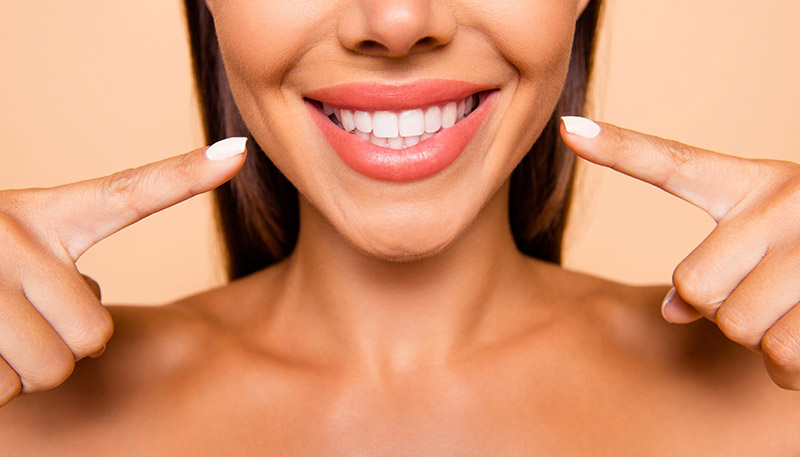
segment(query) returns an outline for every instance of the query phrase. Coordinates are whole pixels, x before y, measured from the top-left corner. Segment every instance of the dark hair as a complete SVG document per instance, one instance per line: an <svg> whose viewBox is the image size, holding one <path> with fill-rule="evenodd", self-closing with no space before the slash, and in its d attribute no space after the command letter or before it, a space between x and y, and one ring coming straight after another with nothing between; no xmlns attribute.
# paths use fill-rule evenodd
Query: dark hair
<svg viewBox="0 0 800 457"><path fill-rule="evenodd" d="M229 278L234 279L264 268L288 256L296 243L299 225L297 191L253 140L234 102L223 65L212 17L203 0L185 0L194 71L206 139L209 144L230 136L247 136L249 153L243 169L230 181L215 190L218 219L227 249ZM583 113L592 64L596 31L600 14L601 0L591 0L577 22L567 78L559 101L547 125L528 153L512 173L509 204L511 229L518 248L527 255L560 264L563 235L571 199L575 159L574 154L565 147L559 133L561 115Z"/></svg>

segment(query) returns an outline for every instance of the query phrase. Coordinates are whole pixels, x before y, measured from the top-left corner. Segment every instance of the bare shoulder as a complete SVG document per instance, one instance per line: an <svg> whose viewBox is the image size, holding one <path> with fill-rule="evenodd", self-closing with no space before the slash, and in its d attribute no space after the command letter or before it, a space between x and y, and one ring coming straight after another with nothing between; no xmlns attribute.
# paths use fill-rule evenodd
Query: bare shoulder
<svg viewBox="0 0 800 457"><path fill-rule="evenodd" d="M734 370L741 376L741 370L755 370L760 375L764 370L758 355L727 339L714 323L704 319L686 325L672 324L663 319L661 312L662 301L670 289L669 285L638 286L625 284L571 271L563 271L567 282L572 285L570 298L576 310L576 316L612 348L639 359L641 363L653 363L668 367L676 373L686 372L694 376L708 376L710 381L718 377L726 377Z"/></svg>
<svg viewBox="0 0 800 457"><path fill-rule="evenodd" d="M800 392L788 391L779 387L770 379L760 354L751 351L728 339L713 322L703 319L690 324L670 324L661 315L662 300L670 289L670 285L636 286L623 284L579 273L562 270L561 276L564 284L569 284L569 298L582 331L597 345L597 357L602 360L614 360L609 369L622 371L624 367L630 367L630 378L642 380L642 388L667 388L704 402L716 402L722 410L738 404L741 412L748 411L755 417L764 413L767 423L782 417L794 430L800 423Z"/></svg>

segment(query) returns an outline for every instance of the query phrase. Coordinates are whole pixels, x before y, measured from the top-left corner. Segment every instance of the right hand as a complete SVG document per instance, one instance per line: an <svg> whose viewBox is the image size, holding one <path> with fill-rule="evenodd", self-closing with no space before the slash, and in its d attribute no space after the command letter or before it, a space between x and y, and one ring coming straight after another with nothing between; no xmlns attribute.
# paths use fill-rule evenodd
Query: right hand
<svg viewBox="0 0 800 457"><path fill-rule="evenodd" d="M230 179L243 166L245 153L217 161L208 159L202 149L138 168L127 170L102 178L46 189L0 190L0 407L20 394L52 389L69 377L77 360L101 353L114 331L110 314L100 303L98 290L78 272L75 262L89 248L101 240L153 213L216 187Z"/></svg>

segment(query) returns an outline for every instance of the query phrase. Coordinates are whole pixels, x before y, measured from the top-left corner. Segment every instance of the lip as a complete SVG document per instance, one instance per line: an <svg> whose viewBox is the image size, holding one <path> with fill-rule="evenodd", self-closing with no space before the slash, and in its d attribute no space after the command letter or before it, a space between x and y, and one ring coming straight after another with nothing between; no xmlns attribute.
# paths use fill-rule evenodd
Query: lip
<svg viewBox="0 0 800 457"><path fill-rule="evenodd" d="M318 89L303 95L303 97L315 100L337 108L365 111L399 111L440 104L462 99L472 94L489 90L497 87L462 81L435 79L414 81L410 83L393 85L373 83L354 83L344 84Z"/></svg>
<svg viewBox="0 0 800 457"><path fill-rule="evenodd" d="M459 157L490 113L499 92L498 90L480 93L480 105L468 116L456 124L413 146L398 150L377 146L339 128L314 103L306 98L305 103L314 121L343 162L356 172L374 179L396 182L404 182L422 179L435 174L444 169ZM424 93L413 94L405 91L415 104L409 105L408 99L393 98L402 91L392 92L388 99L396 102L394 110L399 110L424 106L432 100L451 101L453 92L435 95ZM359 95L351 95L354 99L351 104L349 99L342 107L352 107L357 103L364 107L363 100L358 100ZM382 109L387 109L387 104L381 104ZM467 91L464 97L474 93ZM342 86L325 90L338 89Z"/></svg>

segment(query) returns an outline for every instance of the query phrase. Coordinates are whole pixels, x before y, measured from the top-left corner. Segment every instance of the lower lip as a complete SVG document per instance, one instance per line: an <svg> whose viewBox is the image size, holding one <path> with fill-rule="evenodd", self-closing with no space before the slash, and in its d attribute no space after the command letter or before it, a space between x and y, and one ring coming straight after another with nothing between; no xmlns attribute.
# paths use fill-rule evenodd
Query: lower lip
<svg viewBox="0 0 800 457"><path fill-rule="evenodd" d="M377 146L339 128L316 106L306 99L306 103L317 126L321 130L343 162L356 172L374 179L396 182L402 182L418 180L434 175L448 166L463 152L487 117L498 91L493 91L487 94L480 94L480 105L468 116L456 124L413 146L398 150Z"/></svg>

